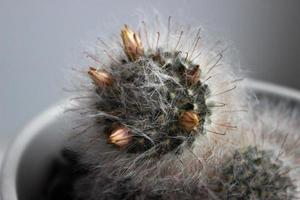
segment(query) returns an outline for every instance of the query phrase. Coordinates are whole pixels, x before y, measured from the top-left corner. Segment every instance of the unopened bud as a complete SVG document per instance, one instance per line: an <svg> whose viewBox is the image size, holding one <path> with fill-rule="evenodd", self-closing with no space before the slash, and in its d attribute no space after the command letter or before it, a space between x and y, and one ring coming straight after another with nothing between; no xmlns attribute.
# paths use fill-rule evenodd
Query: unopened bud
<svg viewBox="0 0 300 200"><path fill-rule="evenodd" d="M109 136L108 143L113 144L119 147L123 147L128 145L131 141L132 139L132 135L129 129L125 127L119 127L112 131L111 135Z"/></svg>
<svg viewBox="0 0 300 200"><path fill-rule="evenodd" d="M125 26L121 31L121 35L124 47L124 51L130 61L134 61L138 59L139 57L144 55L144 51L139 35L131 30L126 24Z"/></svg>
<svg viewBox="0 0 300 200"><path fill-rule="evenodd" d="M187 71L187 75L186 73L187 79L189 84L192 85L196 83L200 80L200 69L199 65L197 65L194 67L195 68L189 71Z"/></svg>
<svg viewBox="0 0 300 200"><path fill-rule="evenodd" d="M101 71L99 70L94 69L96 68L90 67L90 71L89 69L88 74L89 74L91 78L97 86L103 87L104 86L108 86L112 85L113 81L113 80L110 74L102 70Z"/></svg>
<svg viewBox="0 0 300 200"><path fill-rule="evenodd" d="M185 130L190 131L194 130L195 128L199 126L199 122L200 120L198 114L194 112L189 111L185 111L185 113L184 111L180 117L179 122L180 124Z"/></svg>

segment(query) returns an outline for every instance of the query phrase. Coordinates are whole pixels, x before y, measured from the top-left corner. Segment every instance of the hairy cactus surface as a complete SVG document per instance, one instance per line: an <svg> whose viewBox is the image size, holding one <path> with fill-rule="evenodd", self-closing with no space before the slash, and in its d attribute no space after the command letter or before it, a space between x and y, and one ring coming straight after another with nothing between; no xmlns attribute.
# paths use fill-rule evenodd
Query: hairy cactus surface
<svg viewBox="0 0 300 200"><path fill-rule="evenodd" d="M189 52L182 52L178 47L183 36L183 32L179 33L176 43L171 43L169 48L162 44L160 32L157 33L156 44L154 48L149 47L144 49L140 34L134 32L126 25L121 32L121 36L123 44L123 49L126 56L122 58L120 55L100 69L90 67L89 74L95 85L95 91L101 99L96 102L96 109L100 112L97 118L105 128L104 133L107 137L109 143L121 148L126 151L132 153L144 152L148 151L148 154L159 156L170 151L180 152L182 147L186 145L191 146L198 134L205 134L209 131L216 134L226 134L224 133L206 129L205 122L210 120L211 108L216 107L225 107L225 103L211 101L207 101L210 95L219 95L211 93L211 89L205 81L205 67L201 67L194 56L200 38L199 31L195 36L195 41ZM222 57L221 54L211 61L210 70L218 64L218 58ZM237 87L233 85L226 89L218 91L220 93L225 93ZM220 88L227 88L223 86Z"/></svg>
<svg viewBox="0 0 300 200"><path fill-rule="evenodd" d="M285 131L290 121L295 122L296 116L280 122L276 125L269 119L279 115L269 112L273 108L267 108L268 101L259 106L248 102L249 94L242 84L238 70L225 56L226 50L220 42L211 43L209 38L203 37L201 28L194 28L173 23L170 16L166 24L159 21L149 24L143 21L136 33L125 24L118 39L107 41L99 39L101 44L96 46L95 50L87 53L90 63L85 69L84 85L81 82L80 97L75 99L78 107L73 108L80 116L74 135L76 136L68 147L76 155L77 161L72 160L73 168L85 173L76 174L76 180L72 182L72 199L84 200L115 199L269 199L292 199L297 197L297 189L299 176L298 171L294 169L298 162L297 135L288 137ZM295 126L291 126L290 132L294 131ZM294 147L293 151L284 144Z"/></svg>
<svg viewBox="0 0 300 200"><path fill-rule="evenodd" d="M91 68L89 73L96 86L95 90L102 99L97 102L99 111L106 113L105 115L97 117L105 127L109 143L122 148L131 153L143 152L149 150L158 155L174 150L178 152L182 144L191 145L194 139L197 134L204 134L204 124L206 119L210 114L210 109L206 102L206 99L210 92L208 86L200 81L201 70L198 64L191 61L187 53L184 57L180 51L176 50L172 51L162 48L158 48L154 50L149 49L144 51L138 35L126 26L121 35L123 39L124 49L128 59L120 60L118 65L113 64L109 66L109 73Z"/></svg>
<svg viewBox="0 0 300 200"><path fill-rule="evenodd" d="M238 149L234 152L233 156L225 161L224 166L220 166L220 180L219 184L220 193L218 197L228 199L289 199L292 197L286 192L291 189L294 193L294 186L290 177L284 174L289 172L289 169L281 169L283 165L282 160L272 160L274 157L274 152L271 151L259 150L255 147L248 146L245 150Z"/></svg>

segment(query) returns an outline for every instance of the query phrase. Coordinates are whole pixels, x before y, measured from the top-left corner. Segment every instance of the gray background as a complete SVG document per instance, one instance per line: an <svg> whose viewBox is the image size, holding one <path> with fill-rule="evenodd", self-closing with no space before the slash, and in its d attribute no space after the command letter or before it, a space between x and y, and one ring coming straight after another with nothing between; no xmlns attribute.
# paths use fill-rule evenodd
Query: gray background
<svg viewBox="0 0 300 200"><path fill-rule="evenodd" d="M195 24L202 24L211 32L215 32L224 37L236 47L239 53L241 65L248 70L250 76L300 89L299 73L300 69L300 0L292 0L189 0L147 1L137 0L123 1L59 0L44 1L38 0L17 1L13 0L0 0L0 146L4 147L32 117L66 95L62 90L66 75L65 69L74 66L88 42L94 41L97 36L102 35L109 29L117 30L124 23L134 24L138 21L135 18L137 10L151 11L154 9L166 16L180 17Z"/></svg>

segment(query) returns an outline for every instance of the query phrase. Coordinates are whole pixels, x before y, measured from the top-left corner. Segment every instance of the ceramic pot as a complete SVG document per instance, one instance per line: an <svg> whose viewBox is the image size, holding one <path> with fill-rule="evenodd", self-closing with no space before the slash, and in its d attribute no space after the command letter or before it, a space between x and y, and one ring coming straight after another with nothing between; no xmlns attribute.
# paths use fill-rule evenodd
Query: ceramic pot
<svg viewBox="0 0 300 200"><path fill-rule="evenodd" d="M66 119L63 115L67 101L65 100L50 108L38 116L27 125L10 146L6 152L2 164L0 178L0 191L2 200L24 200L41 199L40 195L48 179L49 174L51 170L51 164L54 159L59 156L63 143L66 138L63 134L72 130L72 121L70 118ZM291 106L300 109L300 92L283 87L267 83L250 80L246 82L248 87L253 90L258 98L268 98L272 101L284 101Z"/></svg>

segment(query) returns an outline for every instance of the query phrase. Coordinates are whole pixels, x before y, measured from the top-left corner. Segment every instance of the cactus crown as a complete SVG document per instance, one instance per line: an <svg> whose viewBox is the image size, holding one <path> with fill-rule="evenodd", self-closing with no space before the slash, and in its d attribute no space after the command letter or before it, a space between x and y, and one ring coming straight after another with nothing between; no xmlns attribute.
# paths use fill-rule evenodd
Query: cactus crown
<svg viewBox="0 0 300 200"><path fill-rule="evenodd" d="M206 103L206 97L210 92L208 86L200 81L201 70L201 66L193 62L188 54L183 55L179 50L169 51L159 47L155 49L150 49L144 50L138 34L130 30L127 25L121 32L123 43L123 48L127 58L119 60L109 66L109 72L91 68L89 72L90 76L96 85L95 90L101 98L97 106L97 110L106 113L98 118L106 126L105 131L108 137L108 142L123 148L132 153L139 152L143 152L152 149L155 154L163 154L170 151L180 152L181 145L191 145L197 134L204 134L204 129L203 125L210 112L209 108Z"/></svg>

